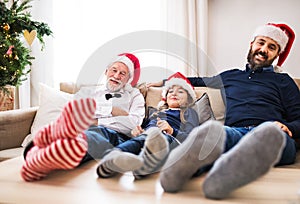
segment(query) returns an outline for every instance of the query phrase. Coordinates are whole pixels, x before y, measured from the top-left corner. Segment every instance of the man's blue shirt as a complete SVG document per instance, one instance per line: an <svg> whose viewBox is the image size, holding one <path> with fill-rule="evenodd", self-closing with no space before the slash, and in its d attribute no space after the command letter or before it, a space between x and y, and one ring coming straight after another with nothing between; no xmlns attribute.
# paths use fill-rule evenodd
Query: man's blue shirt
<svg viewBox="0 0 300 204"><path fill-rule="evenodd" d="M239 127L258 125L266 121L279 121L286 125L292 132L294 138L300 138L300 93L298 87L290 76L284 73L277 73L273 71L273 66L258 69L253 72L247 65L245 70L235 69L229 70L212 77L190 77L188 78L193 86L205 86L213 88L221 89L222 96L226 107L225 125Z"/></svg>

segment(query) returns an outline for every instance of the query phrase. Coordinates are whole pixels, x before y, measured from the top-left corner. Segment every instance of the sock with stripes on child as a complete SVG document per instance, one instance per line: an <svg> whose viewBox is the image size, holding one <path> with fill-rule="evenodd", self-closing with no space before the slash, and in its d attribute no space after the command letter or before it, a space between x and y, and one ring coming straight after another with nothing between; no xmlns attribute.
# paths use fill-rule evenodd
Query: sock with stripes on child
<svg viewBox="0 0 300 204"><path fill-rule="evenodd" d="M93 118L96 108L96 103L94 99L90 98L82 98L82 99L70 101L64 107L62 112L57 120L47 125L38 131L33 140L34 144L40 147L45 147L55 140L65 138L75 138L80 132L81 134L83 130L87 129L94 119Z"/></svg>
<svg viewBox="0 0 300 204"><path fill-rule="evenodd" d="M162 163L165 159L167 156L169 152L169 144L159 128L155 127L152 127L145 131L144 134L147 134L146 140L142 151L139 156L143 159L143 166L140 168L132 172L136 180L137 179L141 179L145 177L150 174L154 173L159 170L159 169L162 165Z"/></svg>
<svg viewBox="0 0 300 204"><path fill-rule="evenodd" d="M81 99L68 102L59 118L55 121L38 132L37 136L34 140L34 145L29 151L26 156L24 164L21 171L21 175L25 181L39 180L53 170L58 169L72 169L78 165L87 151L87 144L86 137L83 131L89 127L93 120L93 117L96 106L94 99L87 98L85 99ZM62 129L69 129L66 131ZM81 130L81 133L78 131Z"/></svg>
<svg viewBox="0 0 300 204"><path fill-rule="evenodd" d="M122 152L122 151L118 149L114 149L104 156L99 165L97 168L97 173L99 177L104 178L108 178L116 175L119 173L124 173L128 171L132 171L140 168L143 164L143 160L138 156L134 154L126 152Z"/></svg>

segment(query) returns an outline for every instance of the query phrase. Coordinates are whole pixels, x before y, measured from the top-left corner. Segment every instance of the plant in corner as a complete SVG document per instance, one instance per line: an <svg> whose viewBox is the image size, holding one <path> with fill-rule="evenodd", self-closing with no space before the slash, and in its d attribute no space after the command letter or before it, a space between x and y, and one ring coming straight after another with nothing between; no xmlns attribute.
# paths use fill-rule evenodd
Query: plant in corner
<svg viewBox="0 0 300 204"><path fill-rule="evenodd" d="M9 3L8 0L3 0L5 1L0 1L0 90L7 92L6 85L17 86L21 85L23 81L27 80L27 75L31 70L29 65L32 65L31 61L35 59L31 54L31 52L25 44L24 46L24 36L28 43L31 43L35 36L35 34L42 46L40 50L43 50L45 45L43 37L47 36L52 35L52 31L46 23L36 21L32 20L32 17L29 11L28 11L32 6L28 4L33 0L17 0L13 1L10 7L8 7ZM34 35L27 35L32 34Z"/></svg>

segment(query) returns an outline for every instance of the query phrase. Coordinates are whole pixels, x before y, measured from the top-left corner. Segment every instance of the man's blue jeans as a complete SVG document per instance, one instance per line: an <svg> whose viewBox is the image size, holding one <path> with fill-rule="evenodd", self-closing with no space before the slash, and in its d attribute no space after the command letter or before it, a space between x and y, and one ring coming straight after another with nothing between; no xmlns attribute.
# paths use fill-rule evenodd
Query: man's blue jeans
<svg viewBox="0 0 300 204"><path fill-rule="evenodd" d="M116 146L130 139L132 139L131 138L123 134L111 129L100 126L91 126L89 129L84 132L87 138L88 146L88 151L87 153L81 162L81 164L82 164L90 160L97 159L101 159L103 156L104 152L115 147Z"/></svg>
<svg viewBox="0 0 300 204"><path fill-rule="evenodd" d="M242 137L243 137L249 132L255 128L256 127L232 127L224 126L226 133L226 141L225 152L227 151L237 144ZM297 151L295 142L288 134L284 134L286 135L286 144L284 149L280 160L276 165L286 165L294 163L296 158L296 151Z"/></svg>
<svg viewBox="0 0 300 204"><path fill-rule="evenodd" d="M141 134L139 137L131 138L123 134L111 129L100 126L92 126L84 132L87 138L88 146L88 151L84 158L82 159L81 164L82 164L90 160L96 159L100 159L110 150L116 147L120 149L125 152L129 152L135 154L139 154L144 145L146 139L146 135ZM172 136L167 134L163 134L169 143L170 151L179 145L178 141Z"/></svg>
<svg viewBox="0 0 300 204"><path fill-rule="evenodd" d="M226 130L226 135L225 152L226 152L236 145L246 134L255 128L254 126L246 127L232 127L224 126L225 132ZM281 159L280 160L276 165L276 166L292 164L295 162L297 149L295 141L287 134L285 134L286 136L286 144L282 153ZM213 164L212 165L206 166L198 170L194 175L194 176L198 176L207 171L211 168Z"/></svg>

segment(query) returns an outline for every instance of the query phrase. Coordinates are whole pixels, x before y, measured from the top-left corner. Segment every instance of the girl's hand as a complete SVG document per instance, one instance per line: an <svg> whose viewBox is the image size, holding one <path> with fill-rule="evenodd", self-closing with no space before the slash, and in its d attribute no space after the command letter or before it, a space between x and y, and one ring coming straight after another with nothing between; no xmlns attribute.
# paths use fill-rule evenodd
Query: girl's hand
<svg viewBox="0 0 300 204"><path fill-rule="evenodd" d="M159 118L157 118L157 124L156 124L158 128L160 128L161 131L164 131L169 134L172 135L174 131L173 129L166 120L162 120Z"/></svg>
<svg viewBox="0 0 300 204"><path fill-rule="evenodd" d="M292 137L292 133L287 126L280 122L276 121L274 123L276 124L285 132L291 137Z"/></svg>
<svg viewBox="0 0 300 204"><path fill-rule="evenodd" d="M144 128L143 130L141 126L135 126L137 127L132 130L131 129L131 134L134 138L135 137L139 135L144 132Z"/></svg>

